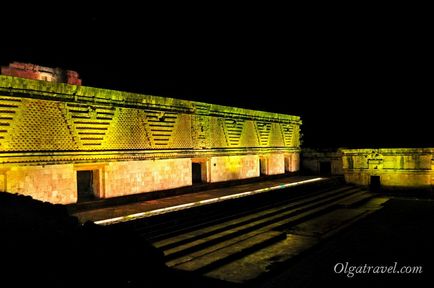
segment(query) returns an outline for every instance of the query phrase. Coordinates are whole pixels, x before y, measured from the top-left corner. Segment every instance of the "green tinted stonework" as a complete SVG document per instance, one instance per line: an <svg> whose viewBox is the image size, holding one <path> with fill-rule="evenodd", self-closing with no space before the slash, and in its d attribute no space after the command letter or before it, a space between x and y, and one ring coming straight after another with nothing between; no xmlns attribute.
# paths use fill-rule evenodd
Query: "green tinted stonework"
<svg viewBox="0 0 434 288"><path fill-rule="evenodd" d="M434 148L400 148L390 149L382 148L380 149L341 149L344 175L347 182L362 185L369 185L371 181L371 176L380 176L381 186L385 189L403 189L407 188L416 189L431 190L434 183L434 162L433 160Z"/></svg>
<svg viewBox="0 0 434 288"><path fill-rule="evenodd" d="M46 201L57 203L73 203L77 201L80 180L79 175L91 174L92 183L86 184L96 198L106 198L192 185L192 163L200 166L201 175L197 176L204 182L213 182L258 177L261 172L269 175L297 171L299 166L299 134L301 117L177 99L27 79L0 75L0 191L25 194Z"/></svg>

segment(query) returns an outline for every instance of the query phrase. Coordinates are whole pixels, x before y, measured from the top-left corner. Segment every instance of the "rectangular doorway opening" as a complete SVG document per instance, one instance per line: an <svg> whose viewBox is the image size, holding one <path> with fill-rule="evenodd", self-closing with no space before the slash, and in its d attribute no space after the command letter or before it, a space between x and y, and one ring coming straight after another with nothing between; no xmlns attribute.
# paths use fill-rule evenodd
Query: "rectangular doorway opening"
<svg viewBox="0 0 434 288"><path fill-rule="evenodd" d="M202 163L198 163L192 162L192 182L193 184L202 183Z"/></svg>
<svg viewBox="0 0 434 288"><path fill-rule="evenodd" d="M285 167L285 172L293 172L292 167L292 158L291 156L287 156L284 158L285 164L284 163Z"/></svg>
<svg viewBox="0 0 434 288"><path fill-rule="evenodd" d="M267 158L263 157L265 158L260 158L259 161L259 168L260 176L263 176L268 175L267 166Z"/></svg>
<svg viewBox="0 0 434 288"><path fill-rule="evenodd" d="M94 199L98 192L97 189L98 189L97 184L98 179L97 178L98 171L90 170L80 170L82 171L77 171L77 193L78 201L80 202L85 201L89 201Z"/></svg>
<svg viewBox="0 0 434 288"><path fill-rule="evenodd" d="M381 181L380 176L371 176L370 179L370 184L369 189L370 191L375 193L376 192L380 192L381 188Z"/></svg>
<svg viewBox="0 0 434 288"><path fill-rule="evenodd" d="M320 162L320 175L326 176L330 176L331 174L331 162L329 161L322 161L324 162Z"/></svg>

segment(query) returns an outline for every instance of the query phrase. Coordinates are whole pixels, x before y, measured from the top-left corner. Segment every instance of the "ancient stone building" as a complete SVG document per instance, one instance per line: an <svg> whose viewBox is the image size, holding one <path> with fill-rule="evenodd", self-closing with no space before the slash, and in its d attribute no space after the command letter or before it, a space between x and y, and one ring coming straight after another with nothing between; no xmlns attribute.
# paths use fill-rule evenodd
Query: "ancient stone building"
<svg viewBox="0 0 434 288"><path fill-rule="evenodd" d="M369 186L374 190L431 190L434 183L434 148L400 148L358 149L340 148L336 150L318 149L310 149L304 148L301 153L302 157L302 168L305 172L323 175L344 175L346 182L363 186Z"/></svg>
<svg viewBox="0 0 434 288"><path fill-rule="evenodd" d="M415 189L432 191L432 187L434 183L434 148L398 148L390 149L382 148L380 149L341 149L344 174L346 182L367 186L371 186L372 189L396 190Z"/></svg>
<svg viewBox="0 0 434 288"><path fill-rule="evenodd" d="M89 197L104 198L168 189L190 185L194 182L216 182L275 174L299 170L299 127L301 122L299 117L175 99L129 93L60 83L32 80L8 76L0 76L0 191L30 195L37 199L58 203L73 203Z"/></svg>
<svg viewBox="0 0 434 288"><path fill-rule="evenodd" d="M6 66L2 66L0 74L5 75L19 77L28 79L48 81L48 82L65 83L73 85L81 85L82 82L77 72L70 70L64 70L60 68L54 68L46 67L28 63L14 62Z"/></svg>

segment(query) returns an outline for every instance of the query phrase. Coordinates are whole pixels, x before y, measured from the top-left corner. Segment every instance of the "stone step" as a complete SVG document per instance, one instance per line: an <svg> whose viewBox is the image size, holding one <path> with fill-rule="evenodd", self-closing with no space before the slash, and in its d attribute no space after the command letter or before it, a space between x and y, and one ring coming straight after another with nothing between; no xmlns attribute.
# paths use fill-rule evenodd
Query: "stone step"
<svg viewBox="0 0 434 288"><path fill-rule="evenodd" d="M251 280L255 279L259 276L270 271L270 267L279 263L293 259L318 243L318 239L313 237L288 234L284 240L279 241L236 260L216 268L204 274L205 276L230 282L237 283L245 283Z"/></svg>
<svg viewBox="0 0 434 288"><path fill-rule="evenodd" d="M270 271L270 268L295 258L318 243L322 240L331 236L374 211L372 208L380 208L384 202L378 201L370 201L358 209L347 208L343 208L335 210L295 226L288 232L286 239L272 244L241 258L226 264L206 273L205 276L230 282L247 284L251 280L256 279L260 276Z"/></svg>
<svg viewBox="0 0 434 288"><path fill-rule="evenodd" d="M264 222L267 220L274 220L272 219L297 212L296 208L298 208L311 204L309 207L313 205L318 205L318 201L322 199L330 199L327 197L341 193L345 196L345 193L352 193L358 189L354 188L343 187L326 193L305 199L282 206L262 211L258 213L252 214L232 220L213 225L176 236L161 240L153 243L156 248L167 249L185 244L189 244L194 241L203 239L207 237L216 237L220 233L224 233L229 230L235 231L243 227L255 226L253 224L257 223L259 224Z"/></svg>
<svg viewBox="0 0 434 288"><path fill-rule="evenodd" d="M301 209L297 209L285 212L281 214L252 222L232 229L227 229L224 231L204 237L199 238L193 241L185 242L184 244L167 249L164 252L168 261L185 256L187 260L194 259L195 255L194 253L203 249L206 249L215 245L220 245L226 241L231 241L231 238L242 237L243 234L250 233L261 233L289 225L299 223L305 220L329 211L332 207L336 207L336 200L338 200L351 196L351 192L338 197L334 196L333 200L327 199L326 203L324 201L310 205Z"/></svg>
<svg viewBox="0 0 434 288"><path fill-rule="evenodd" d="M292 197L285 197L285 199L278 202L274 201L273 202L269 201L258 207L252 208L248 210L239 209L234 213L215 213L211 210L198 221L199 219L191 217L184 219L177 217L175 222L173 219L169 225L162 225L159 223L154 226L152 225L143 226L141 229L137 229L137 231L153 242L157 242L160 239L166 239L177 235L184 234L190 231L196 230L228 221L241 218L249 215L263 211L269 208L274 208L280 205L283 206L289 203L294 203L302 199L306 199L315 195L323 194L331 191L330 187L322 189L314 194L310 193L306 195L292 196L298 191L288 191ZM342 189L351 189L347 186ZM275 184L279 184L277 180ZM336 187L334 190L335 190L340 188Z"/></svg>
<svg viewBox="0 0 434 288"><path fill-rule="evenodd" d="M275 231L269 231L267 232L261 233L240 241L235 242L222 248L213 251L194 258L190 261L183 262L171 267L187 271L195 271L198 273L203 273L207 270L211 270L216 267L218 267L230 262L234 261L262 248L287 238L284 233Z"/></svg>
<svg viewBox="0 0 434 288"><path fill-rule="evenodd" d="M374 195L363 190L360 191L360 192L349 198L338 202L338 206L339 205L343 207L349 207L356 206L362 203L367 201L372 198L373 198Z"/></svg>
<svg viewBox="0 0 434 288"><path fill-rule="evenodd" d="M294 226L286 231L289 233L298 235L319 237L335 229L352 220L357 218L368 211L365 209L354 209L340 208L342 209L337 209L325 214L321 215L321 217L317 217Z"/></svg>

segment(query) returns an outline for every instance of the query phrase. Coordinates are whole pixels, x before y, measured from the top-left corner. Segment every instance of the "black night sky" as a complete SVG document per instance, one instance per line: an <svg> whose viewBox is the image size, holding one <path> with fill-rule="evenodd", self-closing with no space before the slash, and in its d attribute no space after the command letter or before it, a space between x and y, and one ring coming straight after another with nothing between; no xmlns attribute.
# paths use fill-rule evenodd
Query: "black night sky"
<svg viewBox="0 0 434 288"><path fill-rule="evenodd" d="M65 68L79 72L83 85L185 99L302 116L303 147L421 147L434 146L431 134L432 116L432 46L423 17L408 19L405 15L382 11L372 14L335 12L331 14L320 9L301 10L290 7L187 7L180 5L169 10L149 5L134 9L113 9L109 12L89 7L64 8L57 13L49 11L31 11L2 15L4 26L0 64L5 65L13 61L28 62L45 66Z"/></svg>

